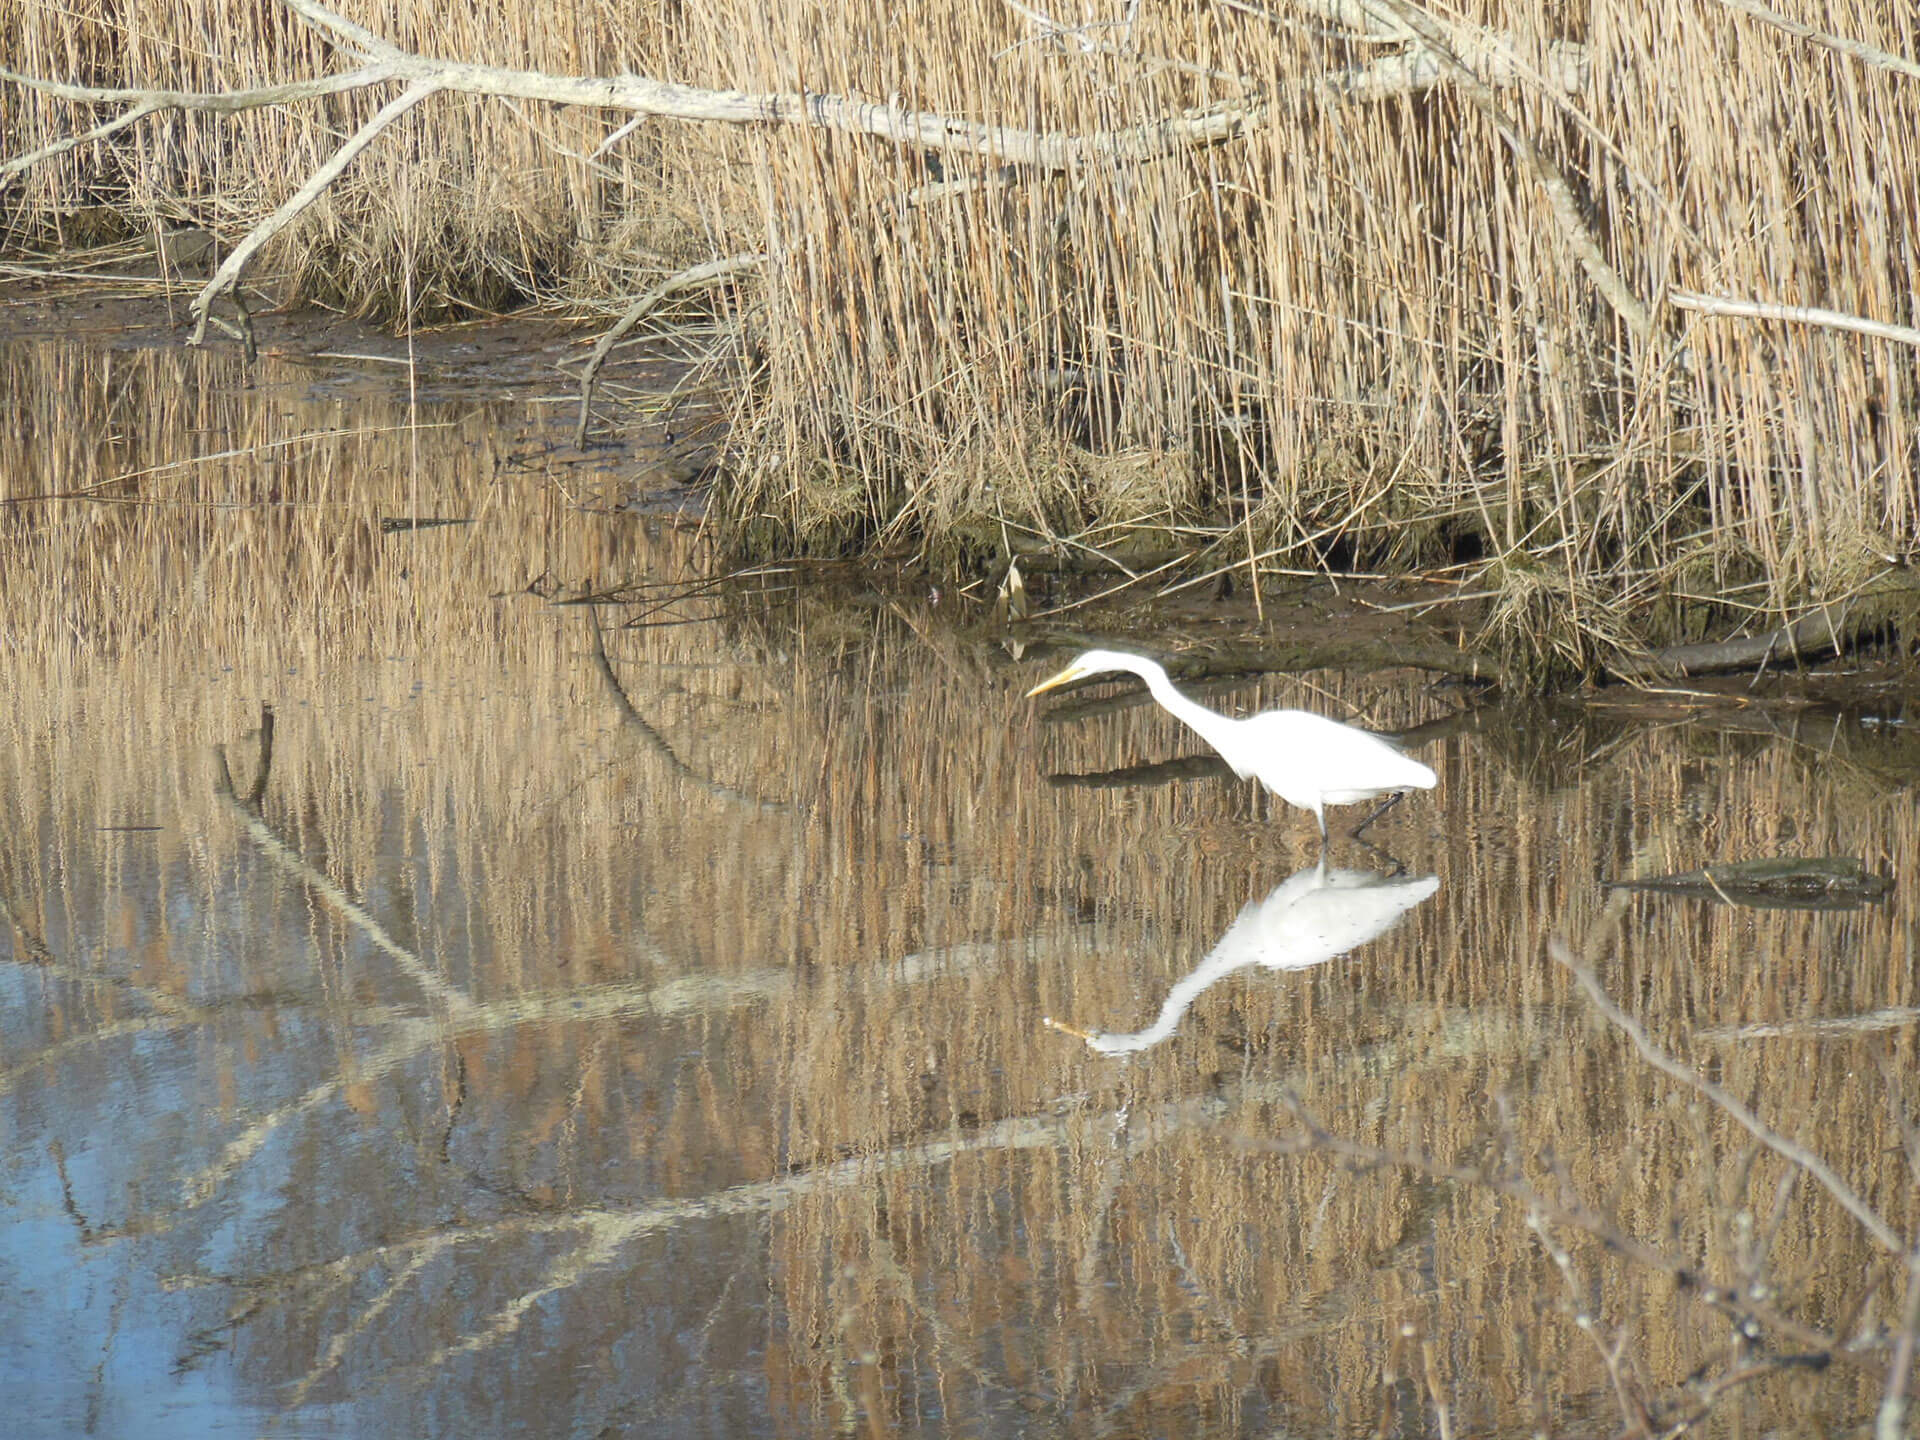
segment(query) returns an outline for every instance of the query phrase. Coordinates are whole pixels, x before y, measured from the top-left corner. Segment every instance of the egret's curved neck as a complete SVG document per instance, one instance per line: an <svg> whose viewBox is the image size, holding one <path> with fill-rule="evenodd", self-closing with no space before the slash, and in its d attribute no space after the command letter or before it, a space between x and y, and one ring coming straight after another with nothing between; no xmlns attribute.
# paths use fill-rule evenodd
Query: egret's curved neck
<svg viewBox="0 0 1920 1440"><path fill-rule="evenodd" d="M1172 986L1154 1023L1142 1031L1125 1033L1099 1033L1091 1043L1104 1053L1114 1054L1138 1052L1156 1045L1175 1032L1184 1016L1198 997L1225 975L1251 962L1236 956L1221 956L1217 950L1197 968Z"/></svg>
<svg viewBox="0 0 1920 1440"><path fill-rule="evenodd" d="M1152 696L1162 707L1189 726L1218 749L1224 736L1231 734L1239 722L1204 706L1186 696L1176 689L1163 668L1154 662L1142 660L1136 673L1145 681Z"/></svg>

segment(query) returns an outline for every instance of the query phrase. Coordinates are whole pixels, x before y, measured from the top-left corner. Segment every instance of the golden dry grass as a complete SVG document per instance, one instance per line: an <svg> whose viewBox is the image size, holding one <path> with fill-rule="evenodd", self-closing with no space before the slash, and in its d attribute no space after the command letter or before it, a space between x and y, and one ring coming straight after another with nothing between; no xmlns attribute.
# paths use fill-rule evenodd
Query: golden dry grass
<svg viewBox="0 0 1920 1440"><path fill-rule="evenodd" d="M994 544L1010 521L1043 538L1119 523L1210 527L1225 556L1277 549L1404 565L1470 555L1509 595L1497 642L1548 662L1750 620L1837 598L1920 538L1914 357L1902 347L1806 325L1704 318L1656 308L1660 339L1638 340L1598 297L1541 185L1486 117L1450 86L1378 101L1332 97L1325 78L1393 53L1303 13L1227 5L1114 7L1061 36L1004 3L626 5L580 8L344 5L351 18L429 53L572 73L642 72L704 86L849 94L972 119L1075 134L1120 129L1195 107L1266 98L1268 110L1243 138L1159 160L1018 173L818 130L645 125L599 159L587 158L623 118L442 95L375 147L276 255L293 293L372 311L630 291L694 258L770 250L748 326L749 377L720 505L742 545L772 552L927 540L952 553ZM1569 178L1610 266L1650 305L1670 286L1912 321L1911 197L1920 191L1920 84L1710 3L1672 14L1628 0L1481 0L1454 17L1507 38L1529 78L1494 95L1510 123ZM57 236L102 204L143 224L188 217L237 238L379 100L362 94L237 121L178 116L30 173L10 212L14 235ZM234 0L169 0L134 17L37 0L0 0L8 63L29 72L101 82L228 86L323 69L326 49L279 8ZM1812 24L1898 56L1920 50L1909 7L1830 0L1801 7ZM75 125L73 109L0 86L0 133L22 146ZM1756 582L1751 611L1672 604L1706 570L1710 597ZM1586 47L1584 81L1555 86L1564 42ZM1110 483L1115 463L1156 473L1157 490ZM1576 597L1600 592L1613 613L1589 629ZM934 179L977 182L929 199Z"/></svg>

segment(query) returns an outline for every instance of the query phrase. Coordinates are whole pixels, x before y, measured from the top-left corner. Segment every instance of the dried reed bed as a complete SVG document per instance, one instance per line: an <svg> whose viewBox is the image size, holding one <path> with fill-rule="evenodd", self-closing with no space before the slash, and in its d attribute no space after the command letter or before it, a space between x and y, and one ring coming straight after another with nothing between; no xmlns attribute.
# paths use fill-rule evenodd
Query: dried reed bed
<svg viewBox="0 0 1920 1440"><path fill-rule="evenodd" d="M297 241L276 256L288 299L310 298L365 314L487 310L550 294L566 277L593 270L600 243L650 176L647 161L623 163L619 173L580 160L606 132L591 116L517 115L502 107L451 98L430 123L404 124L310 212ZM284 199L371 110L351 95L234 116L180 113L25 175L12 214L12 236L69 245L182 223L203 225L234 239ZM87 84L213 91L263 85L324 72L331 50L283 7L222 0L162 7L125 18L104 7L57 7L31 0L9 0L0 17L8 36L7 67ZM363 17L394 38L448 54L536 59L563 68L615 70L655 26L639 13L607 25L581 11L564 18L528 11L437 12L425 23L402 8ZM64 106L7 87L0 99L0 128L26 146L68 131L73 117ZM617 273L657 258L642 244L611 261ZM661 231L659 215L625 229L632 236Z"/></svg>
<svg viewBox="0 0 1920 1440"><path fill-rule="evenodd" d="M529 832L566 827L580 816L573 801L525 789L521 756L543 731L577 735L588 770L628 752L591 670L584 612L550 608L526 588L545 579L583 587L608 574L690 575L706 558L689 536L577 511L527 457L541 447L511 407L437 407L423 429L409 431L405 405L356 405L351 424L331 401L302 402L308 372L268 360L255 380L277 402L263 405L237 361L157 350L77 357L66 347L9 346L0 360L23 422L5 438L5 593L11 654L40 673L49 713L103 703L127 675L170 675L176 700L127 712L126 753L169 757L153 774L167 785L162 811L205 810L211 744L235 744L256 724L262 700L278 707L276 778L325 800L295 812L341 854L392 855L412 848L365 799L382 791L388 764L423 774L446 752L470 757L459 792L440 795L433 814L480 814ZM562 862L582 847L559 845L552 870L515 872L492 892L500 915L527 927L490 944L526 963L551 962L551 939L568 931L554 903L584 884ZM440 653L495 678L452 705L419 658ZM595 823L616 828L636 805L630 778L595 787L581 774L574 781L596 795ZM698 670L662 682L663 721L700 708ZM87 767L64 728L49 724L40 737L50 774ZM342 751L373 769L335 770L327 730L348 720L366 741ZM472 524L385 535L381 521L415 513L470 518ZM707 754L696 738L685 759L726 772L733 761L722 746ZM336 877L357 891L376 880L354 862ZM243 773L250 752L238 747L232 764Z"/></svg>
<svg viewBox="0 0 1920 1440"><path fill-rule="evenodd" d="M219 1325L247 1382L283 1404L350 1403L384 1431L457 1410L474 1428L722 1414L734 1431L774 1429L911 1429L1020 1408L1041 1425L1144 1431L1207 1423L1373 1426L1387 1405L1491 1433L1578 1428L1613 1412L1612 1381L1572 1312L1629 1334L1638 1381L1658 1389L1728 1360L1728 1320L1665 1275L1558 1226L1568 1277L1527 1230L1525 1207L1484 1187L1275 1149L1300 1131L1283 1085L1334 1135L1470 1167L1507 1146L1543 1193L1565 1183L1720 1285L1742 1278L1747 1216L1771 1216L1780 1167L1625 1051L1544 955L1547 936L1592 937L1606 984L1668 1044L1826 1156L1903 1233L1919 1224L1875 1062L1887 1058L1912 1107L1913 1023L1826 1037L1794 1024L1918 1004L1897 907L1836 916L1754 912L1641 896L1610 912L1601 879L1784 851L1865 855L1905 876L1920 862L1907 802L1874 778L1897 739L1768 744L1734 730L1559 726L1556 754L1499 732L1430 751L1442 784L1381 823L1377 838L1443 885L1387 939L1311 972L1235 975L1201 997L1173 1039L1121 1066L1038 1023L1134 1028L1253 898L1313 859L1311 823L1220 781L1141 791L1049 787L1045 776L1185 753L1191 740L1152 706L1058 727L1019 695L1036 669L942 628L937 610L725 600L715 624L607 632L615 672L685 765L799 811L776 812L712 793L635 739L594 668L583 615L518 593L536 575L607 585L690 573L690 544L576 514L487 449L512 416L491 411L408 435L399 406L348 436L119 482L138 497L9 506L0 799L38 821L0 846L0 885L55 960L5 1031L9 1133L87 1153L69 1199L132 1275L200 1276L219 1247ZM330 411L270 385L264 407L208 360L157 353L81 362L10 351L12 393L46 396L0 443L0 474L68 493L193 454L325 430ZM1765 1276L1789 1314L1830 1325L1885 1258L1804 1179L1785 1210ZM416 970L282 869L213 789L209 748L224 743L244 790L259 698L280 714L264 820L384 925ZM1835 1428L1870 1412L1885 1366L1771 1377L1719 1401L1730 1422ZM1216 704L1301 702L1396 727L1445 708L1401 678L1308 676L1214 695ZM476 527L377 538L376 517L409 505L415 447L433 511L478 515ZM1860 1332L1893 1320L1893 1285L1869 1302ZM78 550L114 561L63 589ZM1782 1035L1726 1038L1750 1022L1786 1023Z"/></svg>
<svg viewBox="0 0 1920 1440"><path fill-rule="evenodd" d="M670 11L612 5L552 16L523 8L346 6L342 13L419 52L574 74L643 73L710 87L830 94L1063 135L1112 134L1215 106L1245 113L1239 137L1142 164L1091 147L1055 171L813 129L644 126L598 153L623 118L441 95L362 159L280 254L296 290L372 309L636 289L694 259L766 252L745 332L748 369L721 506L742 546L772 552L926 540L950 555L1032 544L1205 545L1217 559L1330 557L1379 566L1463 560L1499 593L1486 641L1547 673L1873 590L1916 536L1914 364L1903 346L1814 324L1701 317L1660 303L1670 288L1910 322L1920 85L1881 61L1920 49L1906 9L1854 0L1805 6L1805 21L1868 47L1864 61L1713 2L1671 15L1625 1L1475 3L1447 20L1456 47L1489 34L1504 47L1487 109L1453 80L1396 93L1380 79L1426 10L1386 5L1366 36L1330 8L1141 7L1049 25L1018 6L774 5L698 0ZM11 223L44 231L88 205L240 233L381 98L363 93L239 120L183 116L29 172ZM237 85L325 69L325 47L277 7L181 0L132 22L32 0L6 0L0 13L22 71L102 82ZM76 123L65 106L0 86L0 130L29 145Z"/></svg>

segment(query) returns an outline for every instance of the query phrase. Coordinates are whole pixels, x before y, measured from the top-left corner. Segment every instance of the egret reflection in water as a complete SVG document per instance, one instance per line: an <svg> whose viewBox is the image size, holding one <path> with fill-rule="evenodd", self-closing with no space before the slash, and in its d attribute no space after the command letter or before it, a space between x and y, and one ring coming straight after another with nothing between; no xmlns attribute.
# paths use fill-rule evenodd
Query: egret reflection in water
<svg viewBox="0 0 1920 1440"><path fill-rule="evenodd" d="M1322 964L1387 932L1409 911L1433 895L1439 887L1438 876L1405 877L1360 870L1328 868L1323 855L1320 863L1289 876L1264 897L1249 902L1203 961L1172 987L1154 1024L1138 1032L1084 1032L1046 1017L1044 1024L1083 1039L1092 1049L1111 1056L1144 1051L1172 1034L1190 1005L1205 991L1229 973L1254 964L1277 970L1303 969Z"/></svg>

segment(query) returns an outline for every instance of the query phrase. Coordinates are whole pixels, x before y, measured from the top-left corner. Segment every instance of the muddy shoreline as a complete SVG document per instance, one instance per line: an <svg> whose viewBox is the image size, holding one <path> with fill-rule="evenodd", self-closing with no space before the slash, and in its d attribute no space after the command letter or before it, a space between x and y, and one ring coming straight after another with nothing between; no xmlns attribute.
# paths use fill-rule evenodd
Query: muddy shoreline
<svg viewBox="0 0 1920 1440"><path fill-rule="evenodd" d="M1264 579L1258 593L1230 569L1199 585L1178 565L1158 576L1135 565L1132 574L1073 552L1035 555L1031 543L1019 560L1021 597L1009 607L1006 562L957 574L914 556L880 556L856 561L780 560L814 586L842 591L851 602L900 606L1016 653L1118 644L1155 654L1188 682L1327 668L1376 671L1407 665L1471 698L1500 690L1498 667L1476 644L1486 607L1445 574L1386 578L1325 572ZM569 500L582 507L703 525L708 484L722 447L724 396L683 394L665 414L616 400L618 423L598 425L586 449L572 445L579 369L605 321L535 312L422 327L408 337L326 309L260 309L254 317L261 357L293 364L309 375L308 392L350 403L355 396L413 397L424 406L510 400L539 407L543 419L526 434L527 456L565 474ZM1806 664L1772 660L1758 672L1625 683L1606 679L1553 690L1554 701L1649 717L1748 711L1783 716L1861 716L1865 724L1905 726L1920 716L1920 672L1897 641ZM185 347L191 281L168 287L148 275L59 278L14 267L0 284L0 342L58 339L126 351ZM640 394L673 391L688 369L672 356L637 347L607 373ZM204 352L239 364L238 347L222 339ZM619 594L619 577L606 577L605 592Z"/></svg>

